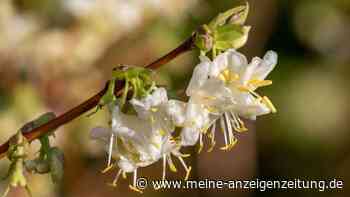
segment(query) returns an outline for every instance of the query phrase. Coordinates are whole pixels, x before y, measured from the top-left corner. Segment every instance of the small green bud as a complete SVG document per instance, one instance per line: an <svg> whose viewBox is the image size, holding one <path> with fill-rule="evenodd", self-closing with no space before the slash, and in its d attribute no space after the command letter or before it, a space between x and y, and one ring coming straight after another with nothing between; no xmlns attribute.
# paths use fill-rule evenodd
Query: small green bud
<svg viewBox="0 0 350 197"><path fill-rule="evenodd" d="M245 45L248 39L249 32L250 30L250 26L244 26L249 12L249 5L247 2L246 5L235 7L219 14L207 25L203 25L202 27L206 27L203 31L199 31L196 33L195 42L196 46L203 52L207 53L208 51L213 50L213 56L219 51L224 51L231 48L238 49Z"/></svg>
<svg viewBox="0 0 350 197"><path fill-rule="evenodd" d="M209 24L210 29L214 30L215 29L219 26L226 25L224 24L229 24L244 25L245 22L247 18L249 11L249 6L248 1L245 6L239 6L231 9L219 14L219 15L212 20Z"/></svg>
<svg viewBox="0 0 350 197"><path fill-rule="evenodd" d="M210 51L212 49L213 45L213 38L209 29L206 25L202 25L197 31L195 37L195 44L201 51L206 52Z"/></svg>

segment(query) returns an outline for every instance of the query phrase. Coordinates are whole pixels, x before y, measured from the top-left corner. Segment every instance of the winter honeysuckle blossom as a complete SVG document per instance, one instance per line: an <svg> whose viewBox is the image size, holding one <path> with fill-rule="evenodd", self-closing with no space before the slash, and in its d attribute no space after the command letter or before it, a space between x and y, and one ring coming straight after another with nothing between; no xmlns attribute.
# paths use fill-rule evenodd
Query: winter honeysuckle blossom
<svg viewBox="0 0 350 197"><path fill-rule="evenodd" d="M130 102L138 115L130 115L122 113L117 105L110 106L111 116L111 124L110 128L106 128L98 127L91 130L91 137L103 141L106 145L106 149L108 152L108 165L107 170L117 165L120 168L113 182L115 186L118 179L121 174L126 175L126 173L133 173L133 185L129 185L132 190L139 191L135 186L137 177L137 169L141 167L145 167L154 163L159 160L163 160L163 171L162 176L165 180L166 172L166 166L168 165L172 171L177 171L171 157L174 156L179 159L185 170L187 179L192 168L186 165L182 157L188 156L179 152L180 144L173 138L171 134L175 129L174 123L172 121L173 118L171 114L167 113L168 100L165 88L157 88L149 95L142 100L132 99ZM117 160L115 164L111 164L112 157Z"/></svg>
<svg viewBox="0 0 350 197"><path fill-rule="evenodd" d="M215 142L214 135L216 123L218 121L223 132L225 141L225 146L221 149L230 149L237 141L233 134L233 131L241 132L247 130L240 116L254 120L257 116L277 111L267 96L261 96L254 91L259 87L270 85L273 82L265 79L275 66L277 62L277 54L272 51L267 52L263 59L256 57L248 64L246 57L233 49L231 49L219 55L212 61L208 57L200 56L201 62L195 67L192 78L186 91L186 95L190 97L188 102L185 116L187 121L193 122L185 126L181 135L183 145L194 145L199 138L201 148L202 146L202 136L210 127L211 129L209 136L214 146Z"/></svg>
<svg viewBox="0 0 350 197"><path fill-rule="evenodd" d="M166 88L152 88L144 98L133 98L129 100L132 110L128 110L129 114L122 112L118 104L109 104L111 116L111 123L109 128L96 127L92 130L91 136L104 142L108 153L108 165L106 171L114 167L120 167L113 182L115 186L120 175L126 175L126 173L133 173L133 185L129 185L132 190L141 192L136 186L137 172L139 168L148 166L160 160L163 162L162 178L165 179L167 166L173 171L177 171L171 157L176 157L185 169L187 179L192 168L187 166L183 158L188 156L180 152L181 146L193 146L199 141L199 152L203 146L203 136L207 133L211 141L211 145L208 151L212 150L215 144L215 133L218 127L223 131L225 144L221 149L229 150L236 144L237 140L234 135L234 131L241 132L248 130L240 117L256 120L256 116L277 112L268 97L259 95L256 91L257 88L273 84L272 81L265 79L277 63L277 54L272 51L267 52L263 59L256 57L249 63L244 55L233 49L229 49L211 60L205 56L200 56L200 62L195 68L192 77L186 90L186 94L189 98L187 102L176 100L168 100ZM176 128L180 128L180 134L175 135Z"/></svg>

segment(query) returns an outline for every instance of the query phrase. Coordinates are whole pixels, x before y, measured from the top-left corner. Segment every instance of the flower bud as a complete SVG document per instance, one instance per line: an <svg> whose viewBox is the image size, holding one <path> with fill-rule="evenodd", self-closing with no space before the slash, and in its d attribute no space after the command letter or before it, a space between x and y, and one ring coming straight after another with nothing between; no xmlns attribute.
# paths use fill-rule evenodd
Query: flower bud
<svg viewBox="0 0 350 197"><path fill-rule="evenodd" d="M219 15L212 20L209 24L209 28L211 29L215 29L220 26L227 24L244 25L245 22L247 18L249 11L249 5L247 2L245 6L239 6L231 9L219 14Z"/></svg>

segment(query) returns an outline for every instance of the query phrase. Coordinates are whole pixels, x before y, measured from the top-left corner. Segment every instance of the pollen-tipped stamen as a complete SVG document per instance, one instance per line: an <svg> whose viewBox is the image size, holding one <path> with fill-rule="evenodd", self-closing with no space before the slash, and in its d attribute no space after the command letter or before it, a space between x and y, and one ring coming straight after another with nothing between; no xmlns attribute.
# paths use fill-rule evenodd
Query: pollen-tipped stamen
<svg viewBox="0 0 350 197"><path fill-rule="evenodd" d="M167 156L167 161L171 171L173 172L177 172L176 166L174 164L171 158L171 155Z"/></svg>
<svg viewBox="0 0 350 197"><path fill-rule="evenodd" d="M112 183L111 184L112 187L116 187L117 185L117 183L121 174L122 174L122 170L120 169L119 169Z"/></svg>
<svg viewBox="0 0 350 197"><path fill-rule="evenodd" d="M254 80L250 80L249 79L248 84L254 87L255 89L261 87L272 85L272 81L270 80L262 80L252 79Z"/></svg>
<svg viewBox="0 0 350 197"><path fill-rule="evenodd" d="M232 126L228 116L228 113L224 113L224 116L226 124L227 128L226 126L228 132L229 142L230 142L229 144L231 147L231 144L234 138Z"/></svg>
<svg viewBox="0 0 350 197"><path fill-rule="evenodd" d="M135 169L133 173L134 173L133 180L133 185L129 185L129 188L134 191L138 192L142 194L143 192L139 189L137 187L137 169Z"/></svg>
<svg viewBox="0 0 350 197"><path fill-rule="evenodd" d="M228 143L229 139L228 141L227 137L228 139L225 126L224 119L222 118L220 118L220 122L221 130L222 131L224 135L224 138L225 146L220 148L223 149L223 148L228 146L229 144Z"/></svg>
<svg viewBox="0 0 350 197"><path fill-rule="evenodd" d="M103 174L104 174L113 169L115 166L116 165L112 164L108 166L100 172L102 173Z"/></svg>
<svg viewBox="0 0 350 197"><path fill-rule="evenodd" d="M211 131L209 135L208 135L211 140L210 146L208 150L207 151L207 152L211 152L214 148L216 143L215 140L216 123L217 122L214 122L211 128Z"/></svg>
<svg viewBox="0 0 350 197"><path fill-rule="evenodd" d="M141 194L143 193L141 190L136 187L132 185L129 185L129 189L133 191L137 192Z"/></svg>
<svg viewBox="0 0 350 197"><path fill-rule="evenodd" d="M240 118L240 117L233 112L231 112L232 119L229 119L232 121L233 125L235 131L239 132L243 132L248 130L245 125L243 121Z"/></svg>
<svg viewBox="0 0 350 197"><path fill-rule="evenodd" d="M268 97L264 96L262 99L262 102L270 109L272 113L276 113L277 111L277 110L271 101Z"/></svg>

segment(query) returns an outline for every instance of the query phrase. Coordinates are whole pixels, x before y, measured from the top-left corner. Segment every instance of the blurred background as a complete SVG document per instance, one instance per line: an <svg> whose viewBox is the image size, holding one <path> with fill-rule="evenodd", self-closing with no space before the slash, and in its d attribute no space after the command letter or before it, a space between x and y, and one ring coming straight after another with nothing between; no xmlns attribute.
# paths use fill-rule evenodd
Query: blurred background
<svg viewBox="0 0 350 197"><path fill-rule="evenodd" d="M316 192L322 196L350 196L346 186L350 178L350 128L349 81L350 61L350 1L346 0L263 0L251 0L248 24L253 27L247 45L241 49L248 57L261 56L268 50L276 50L279 55L279 64L269 77L275 84L259 91L271 98L278 110L277 114L260 117L256 122L249 122L249 131L238 135L240 141L231 152L223 152L216 149L211 153L204 152L186 160L195 168L191 179L261 179L282 180L294 178L324 180L337 178L344 181L345 188L336 192ZM201 24L205 23L221 11L243 3L237 0L51 0L0 0L0 143L4 142L25 123L48 110L60 114L84 101L102 88L106 80L110 78L110 71L116 64L146 65L177 46ZM63 149L66 157L64 181L59 185L52 185L49 175L28 175L34 196L131 196L138 195L128 189L128 181L121 179L117 188L106 186L113 178L114 172L107 175L99 173L105 166L105 155L100 144L89 140L89 130L97 125L104 125L108 116L102 111L92 117L83 116L60 128L54 143ZM198 53L190 52L178 58L159 70L159 83L178 91L183 91L198 60ZM157 191L147 190L144 196L175 196L180 194L188 196L281 196L276 192L213 190ZM157 179L161 178L161 165L157 163L140 171L141 175ZM300 190L294 194L284 192L284 196L313 196L310 190ZM0 163L0 177L5 176L9 162L4 158ZM178 179L185 175L179 166L179 174L169 173L169 179ZM22 188L11 191L10 196L26 196ZM0 181L0 193L4 191L7 181ZM184 151L195 152L196 147ZM38 146L33 142L33 153Z"/></svg>

